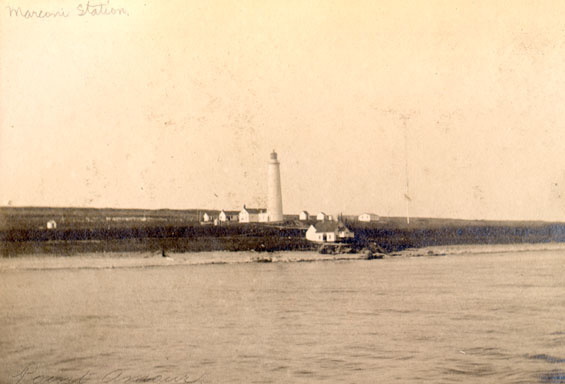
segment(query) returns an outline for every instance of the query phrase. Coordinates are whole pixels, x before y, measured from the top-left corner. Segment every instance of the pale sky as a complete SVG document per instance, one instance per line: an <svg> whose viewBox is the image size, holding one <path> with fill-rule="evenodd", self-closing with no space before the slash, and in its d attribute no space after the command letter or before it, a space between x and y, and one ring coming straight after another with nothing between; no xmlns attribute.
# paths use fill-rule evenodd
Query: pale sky
<svg viewBox="0 0 565 384"><path fill-rule="evenodd" d="M478 219L526 219L565 220L565 1L328 1L202 1L110 0L109 7L126 9L128 15L78 16L77 0L0 0L0 205L150 208L196 208L237 209L243 206L265 206L267 163L271 149L277 149L281 163L284 212L288 214L304 210L351 214L370 212L388 216L418 216ZM69 17L26 18L13 11L18 7L22 10L66 11ZM407 178L411 201L405 199Z"/></svg>

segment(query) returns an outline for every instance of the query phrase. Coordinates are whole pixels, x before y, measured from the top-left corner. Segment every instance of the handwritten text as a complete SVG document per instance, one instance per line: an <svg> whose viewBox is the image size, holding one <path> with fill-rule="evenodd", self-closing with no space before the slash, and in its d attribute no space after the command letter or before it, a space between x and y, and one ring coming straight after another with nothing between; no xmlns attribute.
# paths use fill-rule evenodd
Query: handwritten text
<svg viewBox="0 0 565 384"><path fill-rule="evenodd" d="M78 4L74 10L61 8L56 10L52 9L27 9L20 7L6 6L9 17L28 19L45 19L66 18L70 16L129 16L129 12L124 7L114 7L110 5L110 0L102 1L92 1L88 0L87 2Z"/></svg>

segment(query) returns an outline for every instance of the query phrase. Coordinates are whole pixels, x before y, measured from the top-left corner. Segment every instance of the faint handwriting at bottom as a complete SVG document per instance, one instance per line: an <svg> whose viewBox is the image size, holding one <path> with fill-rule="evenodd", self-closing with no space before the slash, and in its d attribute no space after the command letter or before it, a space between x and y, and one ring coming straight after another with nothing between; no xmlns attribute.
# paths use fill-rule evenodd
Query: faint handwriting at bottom
<svg viewBox="0 0 565 384"><path fill-rule="evenodd" d="M44 374L38 373L38 369L36 365L29 365L20 372L13 376L14 380L14 384L24 384L28 383L35 384L80 384L90 382L103 383L107 384L112 383L120 384L141 383L164 383L181 384L202 383L203 375L196 378L188 374L180 375L152 374L136 374L132 375L128 374L122 369L116 369L102 374L89 371L80 376L69 376Z"/></svg>

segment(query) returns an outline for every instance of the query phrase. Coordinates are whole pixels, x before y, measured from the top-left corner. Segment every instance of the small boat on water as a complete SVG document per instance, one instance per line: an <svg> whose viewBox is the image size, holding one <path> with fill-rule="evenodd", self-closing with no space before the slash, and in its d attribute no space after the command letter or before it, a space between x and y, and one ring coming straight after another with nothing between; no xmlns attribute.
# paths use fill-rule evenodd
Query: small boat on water
<svg viewBox="0 0 565 384"><path fill-rule="evenodd" d="M267 256L263 257L264 256L260 256L253 259L254 262L261 263L270 263L272 262L272 258Z"/></svg>

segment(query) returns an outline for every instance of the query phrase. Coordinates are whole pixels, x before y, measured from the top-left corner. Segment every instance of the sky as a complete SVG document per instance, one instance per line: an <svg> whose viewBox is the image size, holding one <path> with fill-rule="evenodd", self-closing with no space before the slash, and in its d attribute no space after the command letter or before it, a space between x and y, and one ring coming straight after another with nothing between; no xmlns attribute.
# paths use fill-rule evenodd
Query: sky
<svg viewBox="0 0 565 384"><path fill-rule="evenodd" d="M371 212L385 216L440 217L472 219L565 220L565 122L562 111L565 100L565 1L384 1L276 1L109 0L104 9L125 10L113 15L79 15L87 6L84 0L0 0L0 205L195 209L234 209L265 206L268 154L275 148L280 158L284 212L290 214L302 211L353 214ZM25 18L25 11L62 12L69 16Z"/></svg>

